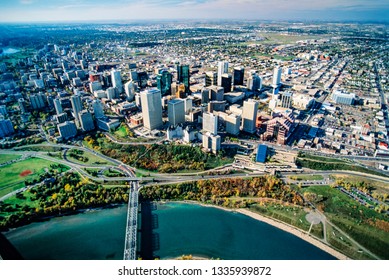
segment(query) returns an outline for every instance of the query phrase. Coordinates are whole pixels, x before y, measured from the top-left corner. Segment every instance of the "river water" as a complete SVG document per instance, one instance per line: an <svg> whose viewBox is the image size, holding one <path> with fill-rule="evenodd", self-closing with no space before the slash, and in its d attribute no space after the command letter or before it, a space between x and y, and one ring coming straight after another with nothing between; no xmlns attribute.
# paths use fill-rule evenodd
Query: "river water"
<svg viewBox="0 0 389 280"><path fill-rule="evenodd" d="M285 259L289 260L300 259L308 260L313 259L335 259L331 255L292 235L267 224L241 214L195 204L179 203L157 204L156 210L151 207L141 217L142 224L141 253L144 259L157 257L162 259L173 258L186 254L210 258L231 259ZM91 260L122 259L125 235L126 205L113 208L89 211L76 215L53 218L47 221L32 224L7 232L5 235L25 259L52 260L82 259Z"/></svg>

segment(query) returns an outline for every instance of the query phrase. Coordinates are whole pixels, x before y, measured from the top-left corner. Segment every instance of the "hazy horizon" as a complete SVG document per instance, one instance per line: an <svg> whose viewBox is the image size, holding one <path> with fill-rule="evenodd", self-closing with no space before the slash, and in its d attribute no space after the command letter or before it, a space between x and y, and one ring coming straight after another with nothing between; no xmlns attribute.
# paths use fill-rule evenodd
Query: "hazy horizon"
<svg viewBox="0 0 389 280"><path fill-rule="evenodd" d="M113 3L105 0L70 0L66 1L50 0L1 0L0 22L9 23L84 22L126 22L148 20L158 21L175 20L262 20L289 21L364 22L389 22L389 2L385 3L379 0L329 0L325 1L305 0L297 0L293 1L281 0L186 0L117 0Z"/></svg>

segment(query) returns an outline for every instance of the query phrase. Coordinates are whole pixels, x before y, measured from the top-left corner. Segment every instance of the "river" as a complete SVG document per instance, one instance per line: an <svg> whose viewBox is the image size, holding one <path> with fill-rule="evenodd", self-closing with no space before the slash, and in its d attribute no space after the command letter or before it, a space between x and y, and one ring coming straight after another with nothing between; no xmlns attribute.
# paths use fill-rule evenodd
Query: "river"
<svg viewBox="0 0 389 280"><path fill-rule="evenodd" d="M207 258L234 259L294 259L334 259L334 257L325 252L293 235L274 227L241 214L226 211L210 207L206 207L195 204L181 203L157 204L157 210L145 211L140 220L142 221L141 254L145 259L157 257L163 259L173 258L186 254L190 254ZM50 260L65 260L69 259L90 260L122 259L123 255L125 226L126 220L126 205L113 208L87 211L83 213L76 215L53 218L47 221L35 223L12 230L4 234L25 259Z"/></svg>

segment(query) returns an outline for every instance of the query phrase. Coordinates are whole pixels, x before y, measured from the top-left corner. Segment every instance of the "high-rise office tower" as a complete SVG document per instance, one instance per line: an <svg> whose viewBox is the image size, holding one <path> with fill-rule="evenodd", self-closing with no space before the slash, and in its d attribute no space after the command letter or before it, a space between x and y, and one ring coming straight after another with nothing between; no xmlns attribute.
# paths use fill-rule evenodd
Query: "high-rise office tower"
<svg viewBox="0 0 389 280"><path fill-rule="evenodd" d="M273 94L277 94L281 85L281 82L282 68L281 68L277 66L277 67L274 68L273 79L272 84L273 90Z"/></svg>
<svg viewBox="0 0 389 280"><path fill-rule="evenodd" d="M189 65L180 65L180 63L177 63L177 81L185 85L185 93L190 93L190 72Z"/></svg>
<svg viewBox="0 0 389 280"><path fill-rule="evenodd" d="M92 115L89 111L85 110L81 110L83 111L79 112L80 125L83 131L90 131L95 129L95 128L93 120Z"/></svg>
<svg viewBox="0 0 389 280"><path fill-rule="evenodd" d="M74 95L70 98L73 111L74 116L76 120L76 123L79 124L79 113L83 108L81 98L79 95Z"/></svg>
<svg viewBox="0 0 389 280"><path fill-rule="evenodd" d="M2 138L10 135L14 133L14 128L12 122L8 119L0 119L0 138Z"/></svg>
<svg viewBox="0 0 389 280"><path fill-rule="evenodd" d="M159 74L157 76L157 88L161 91L161 95L163 96L172 94L171 93L172 81L172 74L166 70L164 70Z"/></svg>
<svg viewBox="0 0 389 280"><path fill-rule="evenodd" d="M106 92L107 93L107 97L110 101L111 100L115 99L119 97L118 90L116 87L111 87L109 88L108 88Z"/></svg>
<svg viewBox="0 0 389 280"><path fill-rule="evenodd" d="M208 88L203 88L201 92L201 103L204 104L208 103L210 99L210 94L211 90L207 87Z"/></svg>
<svg viewBox="0 0 389 280"><path fill-rule="evenodd" d="M226 132L233 135L237 135L240 133L241 117L242 116L232 114L230 115L228 115L225 120L226 126Z"/></svg>
<svg viewBox="0 0 389 280"><path fill-rule="evenodd" d="M111 78L113 87L117 88L120 94L121 93L123 92L123 87L121 77L121 72L117 70L113 69L111 72Z"/></svg>
<svg viewBox="0 0 389 280"><path fill-rule="evenodd" d="M177 85L176 94L176 98L180 98L182 99L186 98L187 94L186 93L186 88L184 84L179 84Z"/></svg>
<svg viewBox="0 0 389 280"><path fill-rule="evenodd" d="M215 101L223 101L224 97L224 89L223 87L213 86L209 86L211 87L206 88L210 90L210 100Z"/></svg>
<svg viewBox="0 0 389 280"><path fill-rule="evenodd" d="M162 115L162 111L161 92L157 88L153 88L140 93L141 99L141 103L144 125L144 127L150 130L161 128L163 126Z"/></svg>
<svg viewBox="0 0 389 280"><path fill-rule="evenodd" d="M250 76L247 80L247 88L252 91L255 92L259 90L261 90L262 86L262 78L259 76L254 72L252 72Z"/></svg>
<svg viewBox="0 0 389 280"><path fill-rule="evenodd" d="M63 113L63 110L60 99L56 98L55 100L54 98L54 105L56 112L57 116L58 115Z"/></svg>
<svg viewBox="0 0 389 280"><path fill-rule="evenodd" d="M211 86L213 85L217 85L217 82L218 76L217 72L208 71L210 72L206 72L205 81L205 87Z"/></svg>
<svg viewBox="0 0 389 280"><path fill-rule="evenodd" d="M102 103L99 99L92 101L92 106L94 114L96 119L105 117Z"/></svg>
<svg viewBox="0 0 389 280"><path fill-rule="evenodd" d="M215 135L217 135L218 127L218 117L211 113L203 113L203 130L207 132L209 132Z"/></svg>
<svg viewBox="0 0 389 280"><path fill-rule="evenodd" d="M243 85L244 77L244 67L235 67L233 73L233 80L234 86L239 85Z"/></svg>
<svg viewBox="0 0 389 280"><path fill-rule="evenodd" d="M222 77L221 83L221 87L225 88L224 89L224 93L228 93L231 92L232 80L232 75L230 74L223 74Z"/></svg>
<svg viewBox="0 0 389 280"><path fill-rule="evenodd" d="M77 135L77 129L75 124L71 121L66 121L68 122L61 123L57 125L58 130L61 137L65 140L73 137Z"/></svg>
<svg viewBox="0 0 389 280"><path fill-rule="evenodd" d="M137 79L139 88L143 89L147 86L148 78L149 78L147 73L144 71L140 71L142 72L137 72Z"/></svg>
<svg viewBox="0 0 389 280"><path fill-rule="evenodd" d="M133 101L135 97L135 86L133 81L131 80L127 82L124 87L125 89L125 91L127 98L128 101Z"/></svg>
<svg viewBox="0 0 389 280"><path fill-rule="evenodd" d="M189 114L192 109L193 105L193 100L189 98L187 98L184 100L185 114Z"/></svg>
<svg viewBox="0 0 389 280"><path fill-rule="evenodd" d="M217 84L218 86L222 86L222 75L228 73L228 62L224 61L220 61L222 62L218 62L218 66L217 81L218 81Z"/></svg>
<svg viewBox="0 0 389 280"><path fill-rule="evenodd" d="M181 124L185 122L185 107L184 100L180 99L173 99L168 102L168 118L170 125L176 126L177 125L181 123Z"/></svg>
<svg viewBox="0 0 389 280"><path fill-rule="evenodd" d="M243 102L243 113L242 117L243 123L243 131L247 132L248 133L254 133L256 130L256 123L258 108L258 104L255 100L249 99L249 100Z"/></svg>

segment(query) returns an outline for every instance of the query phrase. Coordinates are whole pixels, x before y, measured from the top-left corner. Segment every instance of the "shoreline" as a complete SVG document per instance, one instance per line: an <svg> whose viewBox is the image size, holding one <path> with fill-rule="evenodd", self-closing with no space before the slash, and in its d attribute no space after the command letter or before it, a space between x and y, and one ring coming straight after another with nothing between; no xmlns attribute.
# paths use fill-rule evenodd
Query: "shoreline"
<svg viewBox="0 0 389 280"><path fill-rule="evenodd" d="M266 223L279 229L289 233L303 240L333 256L339 260L351 260L350 258L340 252L325 244L313 237L309 235L300 229L279 221L263 216L258 213L245 209L241 208L233 209L210 204L198 203L194 201L181 201L181 203L188 203L197 204L206 207L211 207L230 212L234 212L242 214L258 221Z"/></svg>
<svg viewBox="0 0 389 280"><path fill-rule="evenodd" d="M36 217L36 219L28 221L29 222L21 222L21 224L15 227L9 227L5 229L0 229L0 233L4 233L11 232L19 228L30 225L34 223L40 223L44 222L49 221L52 219L57 218L69 216L74 216L87 213L90 212L119 207L123 204L117 203L113 203L107 205L88 208L82 208L70 211L69 212L59 213L55 215Z"/></svg>

